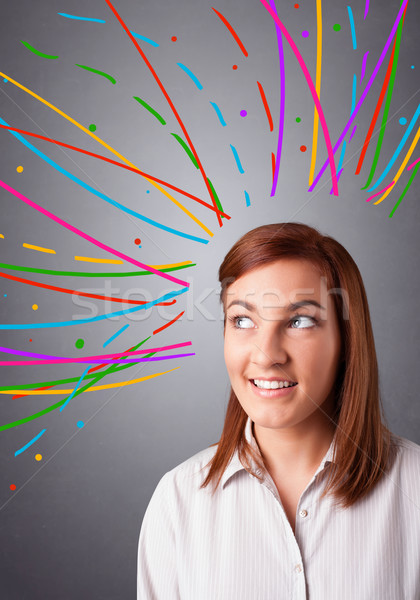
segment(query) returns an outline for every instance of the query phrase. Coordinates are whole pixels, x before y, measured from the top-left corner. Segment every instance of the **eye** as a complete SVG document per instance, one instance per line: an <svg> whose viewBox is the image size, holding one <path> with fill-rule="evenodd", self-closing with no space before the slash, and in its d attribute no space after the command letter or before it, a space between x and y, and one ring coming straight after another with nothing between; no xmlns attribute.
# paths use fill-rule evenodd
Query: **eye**
<svg viewBox="0 0 420 600"><path fill-rule="evenodd" d="M251 328L253 324L252 325L252 321L249 317L242 315L233 315L228 317L228 321L232 322L234 328L239 329L244 329ZM244 321L248 321L248 324L242 325L241 323Z"/></svg>
<svg viewBox="0 0 420 600"><path fill-rule="evenodd" d="M308 316L304 315L295 315L290 321L291 324L291 328L299 329L310 328L316 326L317 322L317 320L313 317ZM303 325L299 326L299 325L295 327L294 324L297 323L303 323Z"/></svg>

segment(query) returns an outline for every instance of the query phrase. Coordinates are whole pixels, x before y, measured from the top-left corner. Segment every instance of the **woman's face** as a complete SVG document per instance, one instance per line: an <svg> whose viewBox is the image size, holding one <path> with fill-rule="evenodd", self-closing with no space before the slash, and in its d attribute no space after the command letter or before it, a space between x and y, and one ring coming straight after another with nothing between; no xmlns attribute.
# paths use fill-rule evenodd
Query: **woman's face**
<svg viewBox="0 0 420 600"><path fill-rule="evenodd" d="M281 259L266 266L258 267L239 278L227 288L225 305L226 321L224 339L224 349L225 361L232 387L244 410L257 425L275 429L301 426L305 427L317 422L321 410L330 416L333 411L333 388L339 363L341 344L339 326L332 298L328 291L326 279L309 261L294 259ZM267 380L298 383L281 389L258 389L254 383L255 378L261 386L267 385Z"/></svg>

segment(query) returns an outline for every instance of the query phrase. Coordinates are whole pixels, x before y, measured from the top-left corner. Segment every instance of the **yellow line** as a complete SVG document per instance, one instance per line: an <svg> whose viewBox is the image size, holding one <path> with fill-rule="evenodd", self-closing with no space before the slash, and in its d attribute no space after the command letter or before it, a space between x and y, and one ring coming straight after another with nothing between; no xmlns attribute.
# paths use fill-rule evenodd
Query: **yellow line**
<svg viewBox="0 0 420 600"><path fill-rule="evenodd" d="M35 250L46 253L55 254L56 254L56 251L55 250L42 247L25 243L23 243L22 246L29 249Z"/></svg>
<svg viewBox="0 0 420 600"><path fill-rule="evenodd" d="M97 391L102 390L127 386L159 376L180 368L179 366L164 372L158 373L140 378L116 383L98 386L94 386L84 391L86 392ZM23 389L5 390L7 391L0 390L0 394L11 395L52 395L69 394L73 392L74 388L72 389L50 390L29 390Z"/></svg>
<svg viewBox="0 0 420 600"><path fill-rule="evenodd" d="M320 98L321 80L322 52L322 4L321 0L316 0L317 14L317 48L316 71L316 92ZM316 161L318 136L319 122L319 118L316 106L314 109L314 117L313 134L312 151L309 175L309 185L312 185L313 181Z"/></svg>
<svg viewBox="0 0 420 600"><path fill-rule="evenodd" d="M398 180L405 168L415 148L420 137L420 126L417 131L416 135L406 155L403 162L400 167L393 179L395 184L387 190L374 204L377 205L385 199L395 186Z"/></svg>
<svg viewBox="0 0 420 600"><path fill-rule="evenodd" d="M106 148L113 154L118 157L129 166L137 169L141 169L132 163L117 151L96 135L68 115L52 104L4 73L0 72L0 76L6 78L10 84L11 83L15 85L41 102L46 105L82 130L99 143ZM155 187L169 199L173 202L205 231L211 236L215 235L210 230L179 202L164 189L154 181L142 175L149 183Z"/></svg>
<svg viewBox="0 0 420 600"><path fill-rule="evenodd" d="M192 261L186 261L182 262L169 264L159 265L148 265L151 266L154 268L159 269L175 267L182 266L190 264L192 264Z"/></svg>
<svg viewBox="0 0 420 600"><path fill-rule="evenodd" d="M118 264L124 264L124 261L118 260L108 259L104 259L88 257L78 256L74 256L75 261L80 261L94 263Z"/></svg>

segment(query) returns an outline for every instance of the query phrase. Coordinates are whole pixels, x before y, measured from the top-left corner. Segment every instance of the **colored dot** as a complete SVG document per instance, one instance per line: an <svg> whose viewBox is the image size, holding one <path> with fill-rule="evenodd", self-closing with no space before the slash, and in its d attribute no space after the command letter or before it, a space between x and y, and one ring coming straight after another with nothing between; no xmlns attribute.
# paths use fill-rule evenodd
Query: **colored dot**
<svg viewBox="0 0 420 600"><path fill-rule="evenodd" d="M95 124L90 124L89 126L89 130L92 132L96 131L97 128Z"/></svg>
<svg viewBox="0 0 420 600"><path fill-rule="evenodd" d="M42 460L42 455L40 454L36 454L35 456L35 460L40 461Z"/></svg>
<svg viewBox="0 0 420 600"><path fill-rule="evenodd" d="M10 484L10 490L12 490L12 491L16 490L16 485L14 484Z"/></svg>
<svg viewBox="0 0 420 600"><path fill-rule="evenodd" d="M141 243L141 242L140 238L136 238L134 242L136 245L140 245Z"/></svg>
<svg viewBox="0 0 420 600"><path fill-rule="evenodd" d="M339 31L341 30L341 25L337 23L333 25L333 30L338 32Z"/></svg>
<svg viewBox="0 0 420 600"><path fill-rule="evenodd" d="M7 294L4 294L4 297L7 297Z"/></svg>
<svg viewBox="0 0 420 600"><path fill-rule="evenodd" d="M407 123L407 119L403 117L402 116L399 120L399 122L401 125L405 125Z"/></svg>
<svg viewBox="0 0 420 600"><path fill-rule="evenodd" d="M299 7L299 4L295 4L294 7L296 9L300 8Z"/></svg>
<svg viewBox="0 0 420 600"><path fill-rule="evenodd" d="M238 68L238 67L235 63L232 67L233 70L237 70Z"/></svg>
<svg viewBox="0 0 420 600"><path fill-rule="evenodd" d="M306 38L309 36L309 32L307 30L303 30L305 31L302 31L302 35L305 39Z"/></svg>
<svg viewBox="0 0 420 600"><path fill-rule="evenodd" d="M29 339L29 342L32 342L32 339Z"/></svg>
<svg viewBox="0 0 420 600"><path fill-rule="evenodd" d="M4 82L8 82L9 81L5 78L4 77Z"/></svg>
<svg viewBox="0 0 420 600"><path fill-rule="evenodd" d="M300 117L296 117L296 122L299 123L301 122L301 118Z"/></svg>
<svg viewBox="0 0 420 600"><path fill-rule="evenodd" d="M84 340L79 338L75 343L75 347L79 349L83 348L84 346Z"/></svg>
<svg viewBox="0 0 420 600"><path fill-rule="evenodd" d="M245 110L241 110L240 113L241 116L244 117L247 115L247 111Z"/></svg>
<svg viewBox="0 0 420 600"><path fill-rule="evenodd" d="M307 149L308 148L304 145L300 146L300 148L301 152L305 152Z"/></svg>
<svg viewBox="0 0 420 600"><path fill-rule="evenodd" d="M33 304L32 307L32 309L36 311L37 309L38 311L38 306L37 304Z"/></svg>
<svg viewBox="0 0 420 600"><path fill-rule="evenodd" d="M414 69L416 67L413 65L411 65L411 69Z"/></svg>
<svg viewBox="0 0 420 600"><path fill-rule="evenodd" d="M173 42L177 41L177 37L176 36L172 36L171 39Z"/></svg>
<svg viewBox="0 0 420 600"><path fill-rule="evenodd" d="M150 192L150 190L146 190L146 193L149 194Z"/></svg>
<svg viewBox="0 0 420 600"><path fill-rule="evenodd" d="M18 166L16 169L17 172L19 173L23 172L24 168L23 170L23 166Z"/></svg>
<svg viewBox="0 0 420 600"><path fill-rule="evenodd" d="M84 426L84 422L81 420L80 419L77 423L77 425L80 429L81 428Z"/></svg>

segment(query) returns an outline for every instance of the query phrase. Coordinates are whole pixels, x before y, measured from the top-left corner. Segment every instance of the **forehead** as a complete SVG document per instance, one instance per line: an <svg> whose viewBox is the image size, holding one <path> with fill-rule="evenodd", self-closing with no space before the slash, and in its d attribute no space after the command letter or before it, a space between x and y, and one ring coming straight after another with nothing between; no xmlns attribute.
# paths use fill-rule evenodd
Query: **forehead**
<svg viewBox="0 0 420 600"><path fill-rule="evenodd" d="M308 298L318 299L327 288L327 280L318 267L309 261L300 259L280 259L272 263L253 269L239 278L226 289L226 307L234 299L247 299L253 304L261 302L265 298L278 299L280 305Z"/></svg>

